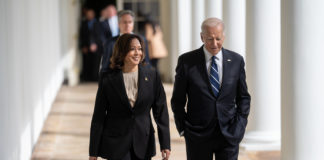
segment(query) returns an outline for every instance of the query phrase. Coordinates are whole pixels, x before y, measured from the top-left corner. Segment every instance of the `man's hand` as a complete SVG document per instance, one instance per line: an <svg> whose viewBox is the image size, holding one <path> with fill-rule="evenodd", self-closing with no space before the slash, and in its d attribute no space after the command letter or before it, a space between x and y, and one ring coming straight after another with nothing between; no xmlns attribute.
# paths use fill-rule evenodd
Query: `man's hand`
<svg viewBox="0 0 324 160"><path fill-rule="evenodd" d="M168 160L170 155L170 150L168 149L165 149L161 150L161 152L163 160Z"/></svg>
<svg viewBox="0 0 324 160"><path fill-rule="evenodd" d="M96 52L97 50L97 45L94 43L90 45L90 51L92 52Z"/></svg>
<svg viewBox="0 0 324 160"><path fill-rule="evenodd" d="M91 156L90 155L89 160L97 160L97 157L93 157Z"/></svg>

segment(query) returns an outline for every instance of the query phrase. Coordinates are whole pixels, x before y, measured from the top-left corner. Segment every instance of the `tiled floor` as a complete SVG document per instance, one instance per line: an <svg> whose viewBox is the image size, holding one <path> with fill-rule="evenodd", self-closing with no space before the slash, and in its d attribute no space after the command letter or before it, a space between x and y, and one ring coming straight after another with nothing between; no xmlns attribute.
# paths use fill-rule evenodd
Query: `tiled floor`
<svg viewBox="0 0 324 160"><path fill-rule="evenodd" d="M96 93L97 85L93 83L88 84L84 84L74 87L63 86L58 94L43 128L43 130L34 149L32 160L84 160L88 159L88 151L90 124ZM173 115L170 108L169 110L171 129L171 141L172 149L171 160L185 160L186 157L184 140L180 138L176 130L173 119ZM280 160L280 151L255 152L240 150L239 160ZM168 103L170 102L172 90L172 85L168 84L164 84ZM153 159L154 160L161 159L159 152ZM157 150L159 149L157 144Z"/></svg>

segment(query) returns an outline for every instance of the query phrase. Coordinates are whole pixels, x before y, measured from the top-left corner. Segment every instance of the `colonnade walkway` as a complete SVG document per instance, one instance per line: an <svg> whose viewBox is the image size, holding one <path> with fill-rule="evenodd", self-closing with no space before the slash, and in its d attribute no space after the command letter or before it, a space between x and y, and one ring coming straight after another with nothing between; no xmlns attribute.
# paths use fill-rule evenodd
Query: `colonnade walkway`
<svg viewBox="0 0 324 160"><path fill-rule="evenodd" d="M45 123L41 134L36 145L35 145L32 157L32 160L88 160L89 133L91 120L94 104L97 88L97 83L85 83L74 87L63 85L60 90L53 105ZM168 105L169 109L171 134L171 160L186 160L185 144L184 139L179 136L176 130L170 105L170 100L173 86L170 84L164 84L165 89L167 96ZM239 160L280 160L280 151L264 151L260 152L252 151L245 151L241 148L239 156ZM162 155L158 152L157 156L154 157L153 160L160 160ZM159 145L157 139L157 150L159 150Z"/></svg>

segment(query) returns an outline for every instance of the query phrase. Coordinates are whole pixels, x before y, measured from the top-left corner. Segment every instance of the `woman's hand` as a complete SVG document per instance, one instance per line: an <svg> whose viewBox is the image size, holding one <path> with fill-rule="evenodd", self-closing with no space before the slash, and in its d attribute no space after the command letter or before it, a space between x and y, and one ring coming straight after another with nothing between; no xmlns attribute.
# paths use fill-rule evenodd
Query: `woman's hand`
<svg viewBox="0 0 324 160"><path fill-rule="evenodd" d="M89 156L89 160L97 160L97 157L95 157Z"/></svg>
<svg viewBox="0 0 324 160"><path fill-rule="evenodd" d="M168 160L170 155L170 150L168 149L165 149L161 150L161 152L163 160Z"/></svg>

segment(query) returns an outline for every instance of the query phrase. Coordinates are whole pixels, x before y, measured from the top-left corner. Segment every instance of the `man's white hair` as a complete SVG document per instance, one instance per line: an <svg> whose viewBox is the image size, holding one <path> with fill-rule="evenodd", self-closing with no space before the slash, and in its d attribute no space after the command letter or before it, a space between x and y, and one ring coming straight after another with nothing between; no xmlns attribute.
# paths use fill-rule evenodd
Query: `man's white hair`
<svg viewBox="0 0 324 160"><path fill-rule="evenodd" d="M204 20L201 26L201 33L205 33L207 27L217 27L218 25L222 25L223 33L224 35L225 33L225 27L224 23L221 19L217 18L206 18L208 19Z"/></svg>

